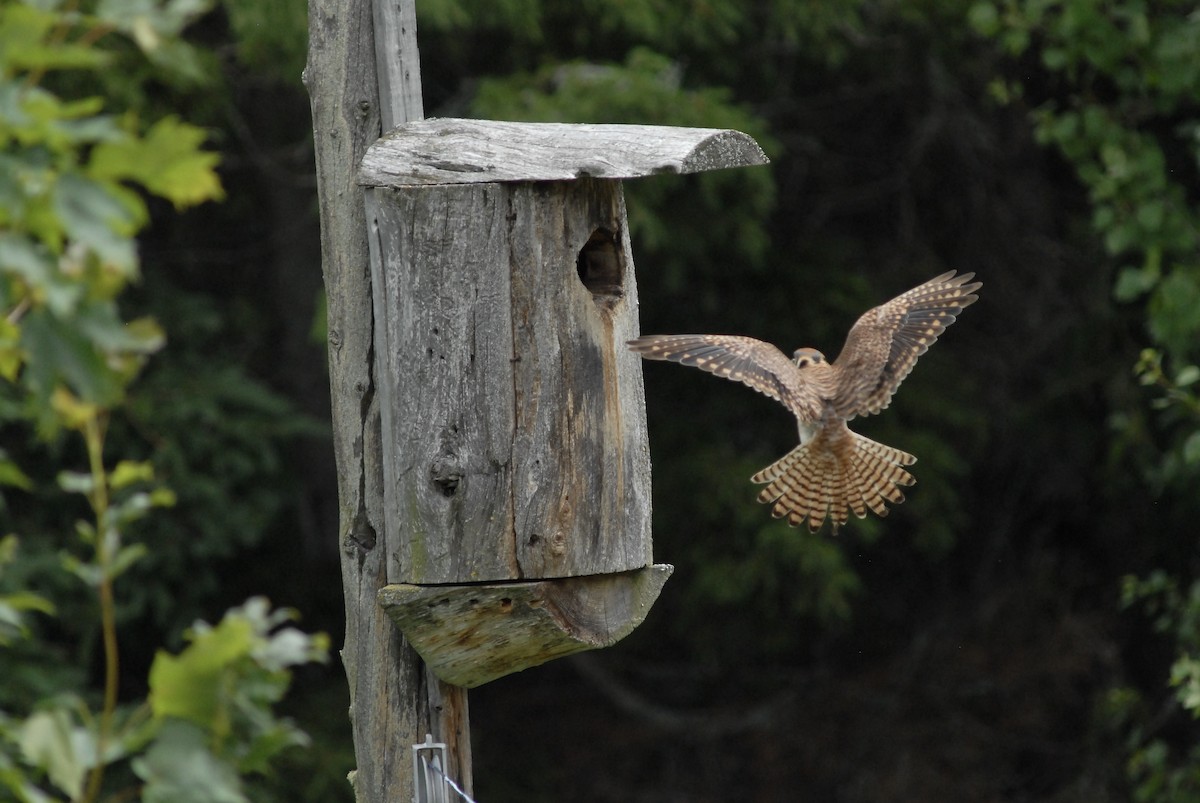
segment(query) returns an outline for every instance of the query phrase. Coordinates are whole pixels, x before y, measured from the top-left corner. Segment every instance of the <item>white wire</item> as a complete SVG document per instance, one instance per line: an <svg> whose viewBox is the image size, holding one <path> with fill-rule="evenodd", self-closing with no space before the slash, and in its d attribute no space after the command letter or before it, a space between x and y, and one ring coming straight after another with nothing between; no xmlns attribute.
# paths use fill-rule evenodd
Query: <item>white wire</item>
<svg viewBox="0 0 1200 803"><path fill-rule="evenodd" d="M430 768L435 772L458 794L461 799L467 803L478 803L468 795L465 791L460 788L458 784L443 771L436 761L431 763L422 757L423 764L428 768Z"/></svg>
<svg viewBox="0 0 1200 803"><path fill-rule="evenodd" d="M468 803L477 803L473 799L462 790L450 777L443 774L442 776L444 779L461 798Z"/></svg>

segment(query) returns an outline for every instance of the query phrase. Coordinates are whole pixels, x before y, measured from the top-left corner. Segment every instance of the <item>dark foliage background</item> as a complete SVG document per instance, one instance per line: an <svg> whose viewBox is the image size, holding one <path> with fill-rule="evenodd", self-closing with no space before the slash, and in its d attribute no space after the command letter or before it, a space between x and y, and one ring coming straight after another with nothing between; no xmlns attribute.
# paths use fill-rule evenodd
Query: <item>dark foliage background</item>
<svg viewBox="0 0 1200 803"><path fill-rule="evenodd" d="M884 416L858 423L864 434L919 455L917 487L887 519L855 522L836 538L789 530L756 504L748 477L794 444L794 422L763 397L696 372L648 364L646 380L655 474L655 556L677 569L646 623L619 647L525 672L471 693L478 801L1001 801L1197 800L1196 727L1168 684L1174 662L1195 646L1186 603L1196 560L1196 418L1183 372L1198 356L1186 293L1197 283L1195 229L1200 88L1169 86L1171 37L1200 37L1184 5L1159 3L741 2L736 0L420 0L418 16L426 115L734 127L754 135L773 158L768 168L627 184L644 332L736 332L833 354L860 312L946 269L978 272L982 298L920 363ZM212 130L228 200L180 215L164 208L143 243L145 279L135 301L164 324L170 344L143 380L111 437L154 462L181 499L170 532L143 532L151 551L123 600L130 677L144 677L153 645L257 592L304 612L305 626L340 634L341 607L310 122L303 88L304 6L294 0L227 0L194 36L208 47L208 82L165 88L147 103L183 104ZM338 666L302 672L288 706L320 743L277 780L281 800L350 800L343 774L352 767L344 681ZM1117 147L1137 166L1137 142L1160 153L1164 183L1102 189ZM1113 240L1121 221L1158 202L1192 235L1165 241L1151 224ZM1068 112L1106 108L1117 128L1058 130ZM24 531L57 517L33 496L11 506ZM96 646L65 617L50 642ZM56 545L25 555L21 570L34 579ZM53 649L25 665L53 665ZM1158 348L1160 375L1142 355ZM1157 577L1152 589L1126 577Z"/></svg>

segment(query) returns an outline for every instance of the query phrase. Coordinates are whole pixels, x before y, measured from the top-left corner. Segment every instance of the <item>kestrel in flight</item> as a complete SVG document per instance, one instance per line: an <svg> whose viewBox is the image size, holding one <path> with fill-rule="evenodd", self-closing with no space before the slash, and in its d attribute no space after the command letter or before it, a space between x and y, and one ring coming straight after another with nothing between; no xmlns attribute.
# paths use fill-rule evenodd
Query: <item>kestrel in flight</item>
<svg viewBox="0 0 1200 803"><path fill-rule="evenodd" d="M949 271L863 314L851 329L839 357L831 363L817 349L798 348L790 360L773 345L748 337L727 335L648 335L628 342L631 349L648 359L668 360L695 367L744 384L782 403L795 414L799 425L800 445L750 479L765 486L757 500L772 505L771 514L795 527L806 521L810 530L816 532L828 516L834 532L848 520L849 511L864 519L868 508L883 517L889 512L885 502L904 502L901 486L912 486L916 479L904 468L917 462L914 456L851 432L846 423L857 416L877 414L888 406L896 390L918 360L965 308L976 301L981 282L970 282L975 274Z"/></svg>

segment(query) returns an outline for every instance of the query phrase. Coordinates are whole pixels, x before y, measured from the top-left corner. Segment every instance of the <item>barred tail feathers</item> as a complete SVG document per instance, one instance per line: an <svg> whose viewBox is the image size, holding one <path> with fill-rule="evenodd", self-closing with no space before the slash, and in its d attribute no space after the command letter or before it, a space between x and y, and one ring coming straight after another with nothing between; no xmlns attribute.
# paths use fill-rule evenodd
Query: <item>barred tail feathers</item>
<svg viewBox="0 0 1200 803"><path fill-rule="evenodd" d="M772 516L786 519L791 526L798 526L806 521L810 531L816 532L828 516L835 531L848 520L850 512L863 519L869 509L881 517L888 514L887 502L898 503L905 501L900 486L912 486L916 480L903 467L917 462L913 455L879 443L852 432L843 426L820 431L807 443L799 446L751 478L753 482L766 485L757 501L772 505Z"/></svg>

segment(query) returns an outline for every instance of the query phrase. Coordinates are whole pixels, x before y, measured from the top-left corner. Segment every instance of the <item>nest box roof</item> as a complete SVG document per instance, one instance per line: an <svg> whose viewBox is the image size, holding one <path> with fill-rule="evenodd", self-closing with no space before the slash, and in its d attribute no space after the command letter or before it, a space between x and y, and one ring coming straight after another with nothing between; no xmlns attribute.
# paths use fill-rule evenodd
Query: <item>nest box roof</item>
<svg viewBox="0 0 1200 803"><path fill-rule="evenodd" d="M360 166L359 184L378 187L498 182L567 181L581 178L626 179L652 175L690 173L733 167L767 164L768 159L753 138L735 130L644 125L532 123L442 118L406 123L383 136L368 149Z"/></svg>

